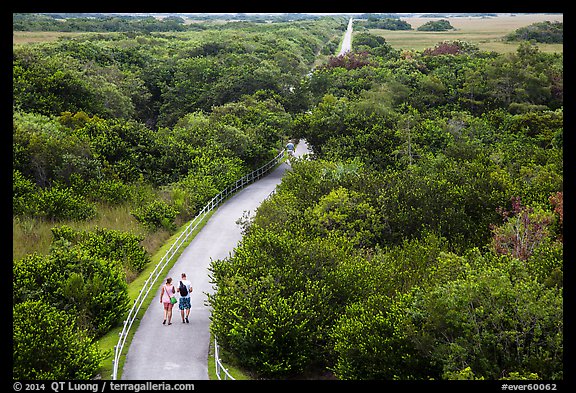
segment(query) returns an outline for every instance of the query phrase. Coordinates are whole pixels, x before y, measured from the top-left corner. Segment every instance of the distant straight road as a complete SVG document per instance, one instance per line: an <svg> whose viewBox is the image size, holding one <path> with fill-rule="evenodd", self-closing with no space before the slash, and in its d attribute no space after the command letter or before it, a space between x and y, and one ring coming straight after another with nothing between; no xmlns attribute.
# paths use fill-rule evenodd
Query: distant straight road
<svg viewBox="0 0 576 393"><path fill-rule="evenodd" d="M247 211L254 212L263 200L267 198L281 181L283 174L291 166L287 162L280 165L268 175L238 192L225 202L216 210L207 223L183 252L163 281L172 276L173 282L177 287L182 272L186 273L192 284L190 323L182 323L177 303L173 309L172 325L163 325L163 308L160 302L160 292L156 293L139 326L135 333L128 350L121 378L125 380L208 380L207 364L210 335L209 330L211 309L207 304L207 293L213 293L212 285L209 281L209 268L211 261L228 257L242 238L241 227L235 223ZM301 140L295 151L296 156L310 153L305 142Z"/></svg>
<svg viewBox="0 0 576 393"><path fill-rule="evenodd" d="M349 21L347 29L345 34L344 37L339 55L342 55L351 50L351 40L353 28L352 26L353 22L353 18L351 17Z"/></svg>

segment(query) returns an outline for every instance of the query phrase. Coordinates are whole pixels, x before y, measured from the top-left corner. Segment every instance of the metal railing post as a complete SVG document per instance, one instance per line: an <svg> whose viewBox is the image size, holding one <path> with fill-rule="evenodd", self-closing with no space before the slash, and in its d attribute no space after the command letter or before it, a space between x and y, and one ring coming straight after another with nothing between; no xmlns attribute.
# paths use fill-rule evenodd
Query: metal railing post
<svg viewBox="0 0 576 393"><path fill-rule="evenodd" d="M215 363L216 375L219 380L223 379L220 375L220 371L223 370L225 375L225 380L229 379L234 380L236 379L230 375L228 371L222 364L219 355L219 348L216 337L214 339Z"/></svg>

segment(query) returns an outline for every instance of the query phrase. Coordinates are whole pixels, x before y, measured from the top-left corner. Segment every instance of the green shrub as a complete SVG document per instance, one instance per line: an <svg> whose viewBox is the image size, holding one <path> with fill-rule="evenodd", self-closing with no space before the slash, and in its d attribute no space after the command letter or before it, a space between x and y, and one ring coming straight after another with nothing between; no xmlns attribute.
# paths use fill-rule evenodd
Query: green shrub
<svg viewBox="0 0 576 393"><path fill-rule="evenodd" d="M92 218L96 215L96 209L94 205L89 203L82 197L75 194L71 189L57 186L44 189L38 194L38 210L37 214L42 217L52 220L86 220Z"/></svg>
<svg viewBox="0 0 576 393"><path fill-rule="evenodd" d="M407 307L410 303L410 295L393 299L380 295L375 295L348 306L331 333L336 355L334 370L339 379L352 379L356 380L375 379L395 380L421 378L426 376L424 372L427 368L427 358L419 353L411 340L410 333L406 326L408 319Z"/></svg>
<svg viewBox="0 0 576 393"><path fill-rule="evenodd" d="M132 215L149 230L154 230L160 228L164 228L170 230L175 229L174 220L179 212L167 203L161 200L154 200L148 204L133 210Z"/></svg>
<svg viewBox="0 0 576 393"><path fill-rule="evenodd" d="M13 170L13 215L23 215L30 214L35 212L37 203L36 188L33 182L23 176L21 172L17 170Z"/></svg>
<svg viewBox="0 0 576 393"><path fill-rule="evenodd" d="M66 309L73 309L78 319L79 326L86 329L97 337L102 336L118 323L122 321L131 303L127 295L127 285L123 268L113 261L95 257L84 250L74 250L58 252L52 257L55 263L69 263L67 277L61 284L62 302L62 307Z"/></svg>
<svg viewBox="0 0 576 393"><path fill-rule="evenodd" d="M143 236L121 231L102 228L97 228L93 231L77 231L68 226L64 225L63 226L51 228L54 239L54 245L62 244L63 241L68 244L74 244L88 252L95 257L108 259L115 262L126 269L136 272L142 271L146 264L150 261L150 257L140 243L144 238Z"/></svg>
<svg viewBox="0 0 576 393"><path fill-rule="evenodd" d="M528 26L522 27L509 34L505 38L506 41L522 41L522 40L539 42L544 43L563 43L563 23L555 21L553 22L546 21L534 23Z"/></svg>
<svg viewBox="0 0 576 393"><path fill-rule="evenodd" d="M92 198L95 199L106 202L113 205L121 204L122 202L129 201L132 195L131 191L131 187L120 180L116 180L112 179L108 180L104 179L105 180L94 180L89 183L92 190Z"/></svg>
<svg viewBox="0 0 576 393"><path fill-rule="evenodd" d="M14 304L13 309L13 379L18 380L84 380L94 377L104 357L99 351L97 346L86 332L77 328L73 316L42 301L37 300Z"/></svg>
<svg viewBox="0 0 576 393"><path fill-rule="evenodd" d="M61 310L67 311L76 316L76 323L91 334L98 336L103 334L122 320L129 306L129 300L127 296L127 286L123 269L117 262L97 257L77 246L66 246L62 245L51 250L50 254L46 256L32 254L14 262L13 267L13 281L14 285L13 294L15 304L42 298L48 303Z"/></svg>
<svg viewBox="0 0 576 393"><path fill-rule="evenodd" d="M352 246L345 238L332 236L306 240L302 235L252 227L233 257L228 260L215 261L212 265L213 276L219 290L208 300L213 308L211 329L223 347L236 354L243 365L267 377L283 377L325 365L328 360L328 350L325 345L330 328L343 308L342 304L346 301L344 291L338 292L340 286L349 286L355 283L340 283L338 275L333 274L334 266L354 257L350 254Z"/></svg>
<svg viewBox="0 0 576 393"><path fill-rule="evenodd" d="M433 21L429 21L425 23L417 28L418 31L445 31L450 30L455 28L450 24L449 20L444 19L440 19L442 20Z"/></svg>
<svg viewBox="0 0 576 393"><path fill-rule="evenodd" d="M55 297L58 292L62 282L65 278L64 266L57 265L48 257L36 253L29 254L22 258L13 262L13 288L12 292L14 304L26 301L31 301L41 298L50 303L56 304Z"/></svg>
<svg viewBox="0 0 576 393"><path fill-rule="evenodd" d="M562 290L555 287L548 288L534 280L522 261L508 257L484 258L483 264L472 270L465 278L447 282L429 291L419 293L413 307L409 307L406 312L414 316L413 341L420 343L420 351L431 356L431 363L441 366L444 377L460 371L466 365L470 366L475 377L489 379L497 379L515 372L524 374L537 373L542 379L561 379L563 371L563 305Z"/></svg>

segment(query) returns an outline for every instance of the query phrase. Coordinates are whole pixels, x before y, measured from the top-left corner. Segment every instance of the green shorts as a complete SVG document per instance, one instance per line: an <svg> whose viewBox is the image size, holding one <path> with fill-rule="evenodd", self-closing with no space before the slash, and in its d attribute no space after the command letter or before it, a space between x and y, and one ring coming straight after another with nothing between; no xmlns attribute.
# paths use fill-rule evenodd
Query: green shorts
<svg viewBox="0 0 576 393"><path fill-rule="evenodd" d="M179 308L180 310L189 309L191 308L190 297L181 297L179 300Z"/></svg>

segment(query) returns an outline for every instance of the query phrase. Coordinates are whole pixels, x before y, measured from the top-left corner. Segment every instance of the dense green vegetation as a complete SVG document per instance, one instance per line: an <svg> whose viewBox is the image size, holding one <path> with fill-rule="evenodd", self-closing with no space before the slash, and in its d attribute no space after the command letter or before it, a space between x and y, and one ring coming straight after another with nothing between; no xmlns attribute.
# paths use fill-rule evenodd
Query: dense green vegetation
<svg viewBox="0 0 576 393"><path fill-rule="evenodd" d="M274 22L288 22L298 20L313 20L322 18L321 15L294 13L259 15L239 13L235 14L192 14L170 15L164 15L160 17L135 15L91 13L13 13L13 31L48 31L71 32L121 32L138 33L196 31L212 28L202 23L186 23L185 18L192 17L194 21L233 21L257 23Z"/></svg>
<svg viewBox="0 0 576 393"><path fill-rule="evenodd" d="M213 330L221 345L233 353L235 361L261 378L282 378L329 371L339 379L563 379L562 223L563 141L562 56L544 54L529 44L520 45L516 53L505 55L484 52L462 41L444 42L426 51L400 53L361 33L362 50L330 60L313 74L307 84L314 103L308 112L296 115L292 123L295 136L306 139L314 150L314 160L295 162L274 196L263 203L246 229L246 235L233 257L213 262L212 276L219 289L210 300L213 309Z"/></svg>
<svg viewBox="0 0 576 393"><path fill-rule="evenodd" d="M532 41L542 43L563 43L563 23L557 22L544 21L544 22L535 23L525 27L520 28L506 36L506 40L511 41Z"/></svg>
<svg viewBox="0 0 576 393"><path fill-rule="evenodd" d="M445 31L450 30L455 28L450 24L449 20L444 19L440 19L442 20L433 21L429 21L425 23L417 28L418 31Z"/></svg>
<svg viewBox="0 0 576 393"><path fill-rule="evenodd" d="M52 240L45 252L26 252L26 244L21 244L13 265L14 357L14 377L18 379L83 379L95 376L106 353L100 353L93 343L122 321L131 303L126 287L145 268L154 250L145 250L143 243L158 232L174 233L180 225L191 219L220 190L278 154L290 132L292 114L309 107L301 81L325 46L333 45L345 27L345 20L326 19L314 22L296 22L273 26L246 23L205 25L201 31L168 36L158 33L138 33L132 24L152 21L129 19L130 33L89 34L50 43L13 46L13 212L16 231L31 234L39 225L51 225ZM128 212L133 223L129 231L91 226L87 230L74 229L77 223L94 221L120 208ZM105 23L91 20L69 20L69 24ZM53 335L62 335L68 342L53 341Z"/></svg>
<svg viewBox="0 0 576 393"><path fill-rule="evenodd" d="M288 138L305 138L314 152L312 160L296 160L273 196L265 201L244 227L245 236L232 257L212 262L211 277L218 291L208 299L213 309L211 331L237 364L256 378L280 378L330 374L339 379L563 379L563 55L541 53L536 46L523 42L514 54L487 53L464 41L447 41L422 51L396 51L382 38L363 32L354 35L353 53L322 59L322 55L334 53L348 22L343 17L286 23L198 23L194 30L169 33L137 30L80 36L51 43L13 46L13 202L15 223L50 223L52 236L49 251L18 256L13 264L14 379L85 379L94 377L105 354L98 351L94 341L119 324L128 307L127 286L151 260L141 243L158 230L172 233L224 186L271 158ZM136 222L132 232L109 228L74 229L75 223L93 221L112 207L124 207ZM117 23L157 23L128 19Z"/></svg>
<svg viewBox="0 0 576 393"><path fill-rule="evenodd" d="M366 21L362 20L357 21L355 28L377 29L394 30L408 30L412 29L411 25L405 21L401 20L398 18L380 18L376 16L368 16Z"/></svg>
<svg viewBox="0 0 576 393"><path fill-rule="evenodd" d="M86 16L71 14L39 14L15 13L13 16L13 31L63 31L68 32L72 31L85 32L107 32L111 31L120 32L133 32L146 33L162 31L185 31L184 20L180 17L169 16L161 20L155 18L151 16L142 18L142 17L123 15L117 15L109 16L105 14L88 15Z"/></svg>

